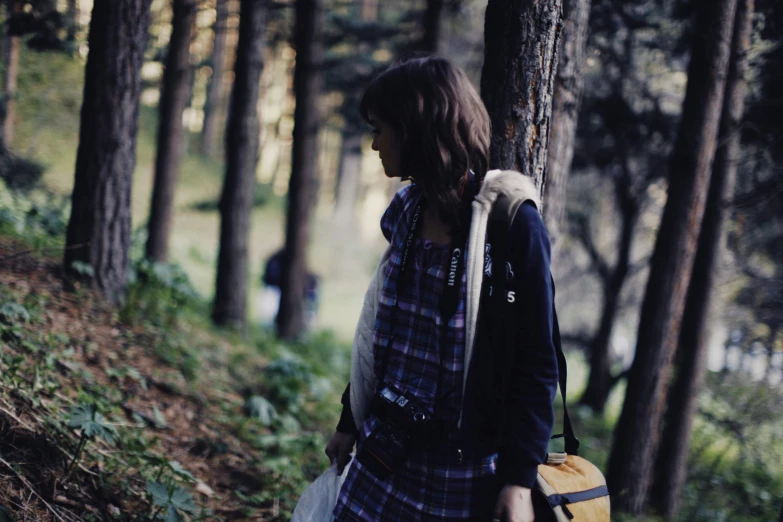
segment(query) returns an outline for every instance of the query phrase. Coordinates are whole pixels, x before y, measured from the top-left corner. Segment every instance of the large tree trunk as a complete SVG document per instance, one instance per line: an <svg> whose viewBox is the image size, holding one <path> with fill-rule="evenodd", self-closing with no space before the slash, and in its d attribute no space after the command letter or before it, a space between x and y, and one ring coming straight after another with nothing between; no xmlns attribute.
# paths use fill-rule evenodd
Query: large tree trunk
<svg viewBox="0 0 783 522"><path fill-rule="evenodd" d="M513 169L533 178L539 187L543 186L546 165L554 82L557 70L557 52L560 38L562 11L561 0L529 1L518 1L489 0L485 20L485 60L481 77L481 95L491 118L492 128L490 155L490 168Z"/></svg>
<svg viewBox="0 0 783 522"><path fill-rule="evenodd" d="M190 43L197 10L197 0L173 0L172 31L166 58L160 98L155 174L148 227L148 237L146 245L146 258L159 262L167 262L168 248L172 220L172 213L175 188L181 161L183 146L183 130L182 119L183 113L188 104L191 90Z"/></svg>
<svg viewBox="0 0 783 522"><path fill-rule="evenodd" d="M259 152L259 120L257 107L260 90L260 79L264 64L265 41L264 36L265 17L267 5L266 0L242 0L240 10L240 21L235 68L235 77L231 98L226 140L226 175L220 201L221 229L215 298L212 316L217 325L244 326L246 321L248 270L248 242L256 171Z"/></svg>
<svg viewBox="0 0 783 522"><path fill-rule="evenodd" d="M583 72L590 8L590 0L563 0L563 14L564 22L553 98L552 119L548 151L547 172L544 182L545 199L544 218L555 258L559 243L561 225L565 217L567 180L573 157L575 135L583 82Z"/></svg>
<svg viewBox="0 0 783 522"><path fill-rule="evenodd" d="M217 138L219 131L219 123L222 119L221 114L223 106L223 82L225 63L227 28L227 23L229 15L229 0L216 0L216 18L213 30L213 44L211 60L211 74L207 88L207 95L204 107L204 119L201 140L201 154L206 157L215 157L218 151Z"/></svg>
<svg viewBox="0 0 783 522"><path fill-rule="evenodd" d="M740 148L740 134L739 127L743 114L748 64L747 55L750 46L754 0L738 0L730 65L726 85L719 140L722 145L717 151L701 230L679 338L676 379L670 391L661 446L657 461L651 501L654 508L668 519L674 519L679 512L682 492L687 475L687 464L693 420L696 410L698 396L706 369L709 336L708 319L716 301L713 290L721 254L725 248L726 236L725 223L734 187Z"/></svg>
<svg viewBox="0 0 783 522"><path fill-rule="evenodd" d="M620 418L615 428L613 445L609 459L607 478L615 510L638 515L643 511L652 477L673 353L681 325L686 293L689 284L699 230L703 215L716 144L730 51L730 44L737 0L720 0L703 4L699 20L701 27L696 28L688 74L688 83L678 135L670 162L668 197L656 240L646 292L641 312L635 358L629 373L627 392Z"/></svg>
<svg viewBox="0 0 783 522"><path fill-rule="evenodd" d="M21 40L15 25L18 17L23 13L24 2L20 0L8 0L8 10L4 34L3 59L5 66L5 72L3 90L2 106L0 110L1 125L0 146L7 148L12 146L15 115L16 96Z"/></svg>
<svg viewBox="0 0 783 522"><path fill-rule="evenodd" d="M150 0L113 0L109 2L95 2L90 23L88 55L85 72L85 81L71 214L67 230L64 264L67 271L74 273L73 262L87 263L93 269L93 284L110 302L119 303L124 299L127 285L131 231L131 191L135 157L141 78L140 74L150 18Z"/></svg>
<svg viewBox="0 0 783 522"><path fill-rule="evenodd" d="M632 188L629 175L617 182L616 191L621 213L621 230L617 261L613 270L604 277L603 307L598 330L590 343L590 372L586 388L579 402L589 407L596 413L602 414L616 378L611 373L610 341L618 310L622 289L630 269L630 258L634 232L638 217L638 203L631 193Z"/></svg>
<svg viewBox="0 0 783 522"><path fill-rule="evenodd" d="M309 238L310 219L315 201L314 193L318 155L319 107L319 96L321 84L322 45L321 40L323 8L322 0L296 0L296 13L295 46L297 50L294 78L294 88L296 99L293 136L292 169L289 185L286 239L282 260L283 265L280 306L276 321L278 337L288 340L294 339L304 329L304 293L307 274L307 249Z"/></svg>
<svg viewBox="0 0 783 522"><path fill-rule="evenodd" d="M427 0L423 23L424 29L422 39L419 46L421 51L430 54L437 54L441 37L444 0Z"/></svg>

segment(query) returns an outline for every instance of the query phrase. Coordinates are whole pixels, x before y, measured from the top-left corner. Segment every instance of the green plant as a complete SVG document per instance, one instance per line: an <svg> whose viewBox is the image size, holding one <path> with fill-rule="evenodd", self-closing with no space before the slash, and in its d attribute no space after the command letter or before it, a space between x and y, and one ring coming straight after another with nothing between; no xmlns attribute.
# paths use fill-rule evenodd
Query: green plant
<svg viewBox="0 0 783 522"><path fill-rule="evenodd" d="M152 520L156 520L161 512L166 513L163 519L167 522L180 522L184 521L182 513L195 514L198 510L189 492L178 486L171 484L166 484L155 481L147 481L147 491L151 498L151 505L157 508L152 515Z"/></svg>
<svg viewBox="0 0 783 522"><path fill-rule="evenodd" d="M278 418L278 414L274 406L265 398L261 396L252 396L246 401L245 408L248 414L252 417L260 421L264 426L269 427Z"/></svg>
<svg viewBox="0 0 783 522"><path fill-rule="evenodd" d="M97 437L101 438L110 444L114 442L117 432L114 427L106 423L102 415L98 412L97 407L93 402L88 404L79 404L73 408L69 417L67 425L72 428L79 429L81 433L78 445L72 460L65 473L65 479L69 476L76 465L79 461L87 441Z"/></svg>
<svg viewBox="0 0 783 522"><path fill-rule="evenodd" d="M81 261L76 260L71 263L71 270L76 274L83 278L88 279L94 277L94 268L88 263Z"/></svg>
<svg viewBox="0 0 783 522"><path fill-rule="evenodd" d="M15 302L7 302L0 307L0 322L10 326L16 324L30 322L30 315L27 309L23 306Z"/></svg>
<svg viewBox="0 0 783 522"><path fill-rule="evenodd" d="M120 314L121 318L126 321L135 324L142 320L146 320L160 326L167 324L180 317L184 309L188 308L201 310L204 306L202 298L193 287L187 275L180 265L159 263L143 259L134 264L130 273L128 299Z"/></svg>

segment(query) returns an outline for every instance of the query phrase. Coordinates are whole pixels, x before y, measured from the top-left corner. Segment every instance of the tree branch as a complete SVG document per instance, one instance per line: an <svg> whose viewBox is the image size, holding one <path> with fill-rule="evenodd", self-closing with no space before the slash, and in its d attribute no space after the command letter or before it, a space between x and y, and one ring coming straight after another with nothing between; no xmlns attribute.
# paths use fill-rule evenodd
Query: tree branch
<svg viewBox="0 0 783 522"><path fill-rule="evenodd" d="M608 282L610 275L610 269L607 262L599 251L593 239L587 218L582 215L578 215L572 220L575 230L575 238L582 244L591 260L593 267L604 283Z"/></svg>

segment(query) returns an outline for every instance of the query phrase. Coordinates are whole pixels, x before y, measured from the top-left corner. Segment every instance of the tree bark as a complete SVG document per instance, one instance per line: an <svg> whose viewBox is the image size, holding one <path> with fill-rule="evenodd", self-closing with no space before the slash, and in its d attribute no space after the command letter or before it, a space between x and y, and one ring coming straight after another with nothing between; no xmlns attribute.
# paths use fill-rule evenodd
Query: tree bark
<svg viewBox="0 0 783 522"><path fill-rule="evenodd" d="M604 278L604 299L599 327L590 344L590 372L587 385L579 402L589 407L596 413L603 414L609 395L617 379L611 375L610 345L611 337L619 306L621 291L630 270L630 260L634 231L638 218L638 206L636 200L631 194L630 178L626 176L618 182L616 190L621 216L621 230L617 261L613 270Z"/></svg>
<svg viewBox="0 0 783 522"><path fill-rule="evenodd" d="M15 115L15 110L21 39L15 26L16 20L23 12L23 0L9 0L8 5L8 10L4 37L3 58L6 68L3 89L3 103L0 112L2 119L2 134L0 138L0 146L7 148L12 147Z"/></svg>
<svg viewBox="0 0 783 522"><path fill-rule="evenodd" d="M90 265L93 271L92 283L111 303L120 304L125 297L129 264L129 251L131 236L131 189L135 158L142 65L150 17L150 0L114 0L110 2L95 2L89 29L89 51L85 71L85 80L71 213L67 230L64 263L67 272L74 274L73 265L76 261Z"/></svg>
<svg viewBox="0 0 783 522"><path fill-rule="evenodd" d="M220 201L221 227L215 299L212 316L217 325L241 327L246 324L248 265L248 243L256 170L259 157L259 119L257 107L260 91L260 79L264 64L265 37L264 32L267 0L243 0L240 5L240 21L235 68L235 77L231 98L226 140L226 175Z"/></svg>
<svg viewBox="0 0 783 522"><path fill-rule="evenodd" d="M533 178L539 187L543 187L546 166L554 81L557 70L557 52L560 40L562 11L561 0L549 0L537 2L517 0L513 2L489 0L485 20L485 60L481 77L481 94L490 116L492 124L490 155L490 168L513 169Z"/></svg>
<svg viewBox="0 0 783 522"><path fill-rule="evenodd" d="M635 358L629 374L626 396L621 415L614 432L614 442L609 459L607 481L613 496L613 509L638 515L643 511L651 483L672 359L681 325L686 293L690 281L697 239L703 215L716 144L730 51L730 44L737 0L720 0L704 4L699 21L705 24L696 28L688 72L688 82L678 134L670 162L668 197L656 240L647 287L641 312Z"/></svg>
<svg viewBox="0 0 783 522"><path fill-rule="evenodd" d="M195 0L173 0L172 30L166 58L160 98L156 161L154 181L148 226L148 237L146 245L146 258L158 262L166 262L168 257L168 247L171 229L174 193L182 156L184 131L181 119L189 101L191 88L190 44L198 5Z"/></svg>
<svg viewBox="0 0 783 522"><path fill-rule="evenodd" d="M294 118L292 161L292 170L289 183L286 240L282 260L283 265L280 308L276 319L277 333L280 338L290 340L300 334L304 327L303 315L305 282L307 274L307 247L309 239L310 218L315 200L314 193L318 152L318 134L320 122L319 107L319 96L321 84L322 50L321 36L322 32L323 0L296 0L296 13L295 46L297 50L294 83L296 102Z"/></svg>
<svg viewBox="0 0 783 522"><path fill-rule="evenodd" d="M583 83L583 72L590 8L590 0L563 0L563 16L564 20L553 99L552 120L548 150L547 171L544 187L545 198L544 219L555 258L558 250L560 231L565 215L567 181L573 157L575 136Z"/></svg>
<svg viewBox="0 0 783 522"><path fill-rule="evenodd" d="M754 0L738 0L734 29L731 57L722 112L719 141L722 145L717 151L702 225L677 348L679 365L669 396L660 451L657 460L651 502L654 508L667 519L673 520L680 511L681 495L687 475L687 464L693 420L696 412L698 395L706 370L709 337L708 318L716 303L714 289L718 266L726 241L726 219L729 210L728 206L733 194L740 151L740 123L743 115L748 65L747 54L750 46Z"/></svg>
<svg viewBox="0 0 783 522"><path fill-rule="evenodd" d="M211 60L211 74L207 88L207 94L204 109L204 120L201 139L201 154L205 157L215 158L218 153L218 143L217 138L219 131L219 124L223 106L223 81L225 65L226 43L228 30L227 25L229 14L229 0L216 0L216 18L213 30L213 46Z"/></svg>
<svg viewBox="0 0 783 522"><path fill-rule="evenodd" d="M437 54L442 31L442 18L443 14L444 0L427 0L426 8L423 22L424 30L420 46L420 51L430 54Z"/></svg>

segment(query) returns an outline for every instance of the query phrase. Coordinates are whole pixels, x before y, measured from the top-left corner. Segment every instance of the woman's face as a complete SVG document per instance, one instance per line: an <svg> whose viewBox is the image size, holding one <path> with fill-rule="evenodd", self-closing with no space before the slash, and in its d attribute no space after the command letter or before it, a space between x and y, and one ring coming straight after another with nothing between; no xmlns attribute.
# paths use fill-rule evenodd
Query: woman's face
<svg viewBox="0 0 783 522"><path fill-rule="evenodd" d="M383 165L386 176L390 178L401 177L402 173L400 168L401 144L396 131L388 124L374 117L370 119L373 127L372 132L373 136L372 149L378 152Z"/></svg>

